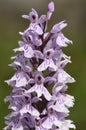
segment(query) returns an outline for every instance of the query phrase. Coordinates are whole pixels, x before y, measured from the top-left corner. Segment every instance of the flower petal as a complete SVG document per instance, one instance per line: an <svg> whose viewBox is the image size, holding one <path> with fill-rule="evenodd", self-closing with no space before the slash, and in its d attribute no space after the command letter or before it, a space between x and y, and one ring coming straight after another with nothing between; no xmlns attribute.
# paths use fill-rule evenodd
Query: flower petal
<svg viewBox="0 0 86 130"><path fill-rule="evenodd" d="M40 115L38 111L39 110L37 110L32 106L28 104L29 105L25 105L20 111L21 116L22 115L28 112L29 113L34 116L39 116Z"/></svg>
<svg viewBox="0 0 86 130"><path fill-rule="evenodd" d="M49 101L51 98L51 96L47 89L43 86L41 91L42 91L43 94L45 98Z"/></svg>
<svg viewBox="0 0 86 130"><path fill-rule="evenodd" d="M17 51L24 51L24 56L27 58L32 58L34 55L34 51L33 50L29 45L25 44L24 46L14 49L15 53Z"/></svg>
<svg viewBox="0 0 86 130"><path fill-rule="evenodd" d="M42 126L47 129L52 129L52 122L50 122L49 117L42 123Z"/></svg>
<svg viewBox="0 0 86 130"><path fill-rule="evenodd" d="M43 71L47 69L49 65L45 63L47 62L45 61L43 61L39 66L37 69L39 71Z"/></svg>
<svg viewBox="0 0 86 130"><path fill-rule="evenodd" d="M65 70L60 69L58 72L58 82L61 83L71 83L75 82L74 78L72 78L69 74L64 71Z"/></svg>
<svg viewBox="0 0 86 130"><path fill-rule="evenodd" d="M42 96L42 92L40 88L40 87L41 86L36 84L27 91L26 92L26 93L30 93L35 92L37 93L37 97L38 97Z"/></svg>
<svg viewBox="0 0 86 130"><path fill-rule="evenodd" d="M57 45L61 46L62 47L67 47L67 45L59 35L56 40Z"/></svg>
<svg viewBox="0 0 86 130"><path fill-rule="evenodd" d="M43 33L43 31L41 27L36 23L37 24L31 23L29 28L28 29L36 32L37 34L42 35Z"/></svg>
<svg viewBox="0 0 86 130"><path fill-rule="evenodd" d="M49 67L55 70L54 71L58 70L57 69L57 67L52 59L50 59L49 62L50 62Z"/></svg>
<svg viewBox="0 0 86 130"><path fill-rule="evenodd" d="M23 126L21 124L18 128L12 127L12 130L24 130Z"/></svg>
<svg viewBox="0 0 86 130"><path fill-rule="evenodd" d="M65 24L65 20L60 22L59 23L54 25L51 31L51 33L55 33L59 32L68 25L67 24L66 22Z"/></svg>

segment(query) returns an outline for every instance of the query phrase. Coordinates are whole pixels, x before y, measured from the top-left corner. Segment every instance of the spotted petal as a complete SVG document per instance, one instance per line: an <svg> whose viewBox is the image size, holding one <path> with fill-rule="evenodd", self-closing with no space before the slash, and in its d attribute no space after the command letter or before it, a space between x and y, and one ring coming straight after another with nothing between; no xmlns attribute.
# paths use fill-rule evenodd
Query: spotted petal
<svg viewBox="0 0 86 130"><path fill-rule="evenodd" d="M36 84L26 92L29 93L36 92L38 97L41 97L42 95L43 94L45 98L49 101L51 98L51 96L47 89L41 84L41 85Z"/></svg>
<svg viewBox="0 0 86 130"><path fill-rule="evenodd" d="M54 25L51 31L51 33L55 33L59 32L68 25L67 24L65 21L66 20L59 22L59 23Z"/></svg>
<svg viewBox="0 0 86 130"><path fill-rule="evenodd" d="M47 69L49 67L55 71L57 70L57 66L55 65L52 59L45 59L44 62L43 61L41 65L39 65L38 70L39 71L43 71Z"/></svg>
<svg viewBox="0 0 86 130"><path fill-rule="evenodd" d="M24 45L24 46L14 49L15 53L17 51L24 51L24 56L27 58L32 58L34 56L34 52L32 48L30 48L32 47L27 44Z"/></svg>
<svg viewBox="0 0 86 130"><path fill-rule="evenodd" d="M28 112L29 113L34 116L39 116L40 115L37 109L36 109L32 106L28 104L29 105L25 105L20 111L21 116L22 115Z"/></svg>
<svg viewBox="0 0 86 130"><path fill-rule="evenodd" d="M6 81L8 84L9 85L14 81L16 81L15 86L17 87L26 86L28 84L27 79L26 79L24 74L22 72L18 72L20 73L17 73L10 79Z"/></svg>
<svg viewBox="0 0 86 130"><path fill-rule="evenodd" d="M43 123L42 126L47 129L52 129L53 124L54 125L60 127L61 127L61 123L62 125L61 121L58 120L54 115L50 115Z"/></svg>
<svg viewBox="0 0 86 130"><path fill-rule="evenodd" d="M24 130L23 126L20 125L18 128L12 127L12 130Z"/></svg>
<svg viewBox="0 0 86 130"><path fill-rule="evenodd" d="M56 41L57 45L62 46L60 47L65 47L70 43L72 43L72 41L68 39L61 33L60 33L57 38Z"/></svg>
<svg viewBox="0 0 86 130"><path fill-rule="evenodd" d="M58 72L58 82L61 83L71 83L75 82L74 78L73 78L67 73L62 69L61 68Z"/></svg>
<svg viewBox="0 0 86 130"><path fill-rule="evenodd" d="M37 34L42 35L43 33L43 31L41 27L36 23L37 24L31 23L29 29L30 30L35 31Z"/></svg>

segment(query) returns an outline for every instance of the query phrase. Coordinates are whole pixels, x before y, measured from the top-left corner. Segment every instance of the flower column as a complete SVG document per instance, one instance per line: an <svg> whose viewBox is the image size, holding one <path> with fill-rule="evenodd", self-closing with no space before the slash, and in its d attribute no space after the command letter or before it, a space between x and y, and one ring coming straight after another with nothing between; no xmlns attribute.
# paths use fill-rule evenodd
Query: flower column
<svg viewBox="0 0 86 130"><path fill-rule="evenodd" d="M6 81L13 89L11 95L6 97L5 102L9 101L10 102L9 109L12 109L12 112L6 117L6 122L7 126L3 129L6 130L69 130L69 128L74 128L75 130L75 126L74 123L73 125L71 120L65 119L69 114L69 108L74 106L73 105L74 97L67 94L64 92L68 89L67 83L71 83L75 82L74 78L72 78L69 74L64 71L64 67L65 67L67 63L71 63L70 57L69 57L63 53L62 48L63 47L65 47L72 42L65 37L62 32L62 29L67 26L67 24L64 20L59 23L54 25L49 33L47 30L48 22L51 18L52 14L54 11L54 4L55 3L51 2L48 5L48 11L46 15L43 15L39 17L37 12L33 9L32 10L29 14L30 15L23 15L22 17L29 20L30 22L29 26L24 32L20 32L21 37L22 35L23 41L19 41L19 48L14 49L15 52L19 51L21 53L11 58L15 60L14 61L10 66L12 66L16 71L13 77L10 79Z"/></svg>

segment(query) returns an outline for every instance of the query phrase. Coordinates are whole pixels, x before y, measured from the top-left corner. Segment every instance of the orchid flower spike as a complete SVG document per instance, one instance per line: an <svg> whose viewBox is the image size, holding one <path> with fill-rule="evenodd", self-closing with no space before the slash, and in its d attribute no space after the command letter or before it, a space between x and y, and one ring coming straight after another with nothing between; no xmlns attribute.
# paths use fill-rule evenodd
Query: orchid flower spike
<svg viewBox="0 0 86 130"><path fill-rule="evenodd" d="M69 114L69 108L74 106L74 97L64 92L67 91L68 87L67 83L71 83L75 82L74 78L69 75L64 69L67 64L71 62L71 58L65 54L62 50L63 47L67 47L68 45L72 43L72 41L68 39L63 35L62 31L67 25L66 21L64 20L54 25L50 31L51 32L47 32L48 22L50 20L55 8L54 6L54 2L52 0L48 5L48 12L45 14L39 17L39 16L36 10L32 8L31 12L27 15L22 15L23 18L29 20L29 25L27 29L23 32L19 32L22 38L22 41L19 41L19 47L14 49L14 52L19 52L15 55L17 56L12 57L13 61L10 65L14 68L16 72L15 73L10 79L5 81L8 85L12 87L12 91L10 95L5 98L5 102L10 102L9 107L12 111L9 115L5 117L6 122L6 126L3 130L69 130L70 128L74 129L76 128L72 121L70 119L66 119L66 118Z"/></svg>

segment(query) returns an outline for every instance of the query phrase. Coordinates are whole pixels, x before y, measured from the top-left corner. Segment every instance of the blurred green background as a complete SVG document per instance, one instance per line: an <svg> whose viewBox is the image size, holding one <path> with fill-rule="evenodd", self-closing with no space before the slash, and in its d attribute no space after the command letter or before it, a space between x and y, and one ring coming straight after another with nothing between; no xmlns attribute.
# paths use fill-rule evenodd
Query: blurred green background
<svg viewBox="0 0 86 130"><path fill-rule="evenodd" d="M64 52L72 57L72 64L67 65L66 70L70 74L76 79L76 83L69 85L68 93L75 96L75 105L71 110L69 118L71 118L74 122L76 124L77 130L86 130L86 79L86 27L86 1L84 0L53 0L55 3L55 11L49 25L49 29L56 23L62 20L66 19L68 23L68 27L63 30L64 34L70 39L73 40L74 45L69 45L68 47L64 49ZM22 31L28 27L28 21L22 19L21 16L23 14L28 14L32 7L36 9L39 13L39 15L46 13L47 9L47 5L50 0L0 0L0 130L5 126L4 121L4 116L6 116L9 112L7 107L9 105L4 103L4 98L11 93L11 88L7 86L4 82L4 80L8 79L12 76L14 72L12 68L7 65L11 63L10 57L14 55L12 49L18 47L18 40L22 40L18 33L20 31Z"/></svg>

